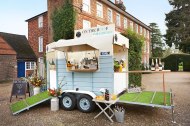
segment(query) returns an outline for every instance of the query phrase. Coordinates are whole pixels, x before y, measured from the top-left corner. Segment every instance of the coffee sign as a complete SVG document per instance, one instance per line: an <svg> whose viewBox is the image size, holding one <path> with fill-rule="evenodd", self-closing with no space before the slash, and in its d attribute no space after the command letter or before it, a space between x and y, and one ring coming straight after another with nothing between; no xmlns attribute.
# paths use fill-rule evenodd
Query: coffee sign
<svg viewBox="0 0 190 126"><path fill-rule="evenodd" d="M27 82L23 80L14 80L13 83L11 95L10 101L11 103L12 96L17 96L15 97L25 95L26 98L27 86Z"/></svg>

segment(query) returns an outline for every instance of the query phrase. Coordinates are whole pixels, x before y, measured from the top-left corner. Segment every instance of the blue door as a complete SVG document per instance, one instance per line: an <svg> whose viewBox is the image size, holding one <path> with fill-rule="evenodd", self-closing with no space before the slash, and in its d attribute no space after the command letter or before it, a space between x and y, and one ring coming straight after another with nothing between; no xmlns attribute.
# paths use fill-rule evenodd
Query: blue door
<svg viewBox="0 0 190 126"><path fill-rule="evenodd" d="M23 61L19 61L21 62L17 62L17 76L18 78L23 77L25 77L25 62Z"/></svg>

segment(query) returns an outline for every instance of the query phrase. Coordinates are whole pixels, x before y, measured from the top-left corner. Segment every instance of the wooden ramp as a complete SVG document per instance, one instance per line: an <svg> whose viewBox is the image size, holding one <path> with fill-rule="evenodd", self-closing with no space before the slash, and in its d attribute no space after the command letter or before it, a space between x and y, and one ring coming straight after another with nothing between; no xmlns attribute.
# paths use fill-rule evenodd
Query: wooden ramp
<svg viewBox="0 0 190 126"><path fill-rule="evenodd" d="M29 97L25 99L11 104L10 106L11 112L12 110L13 115L19 114L21 112L25 110L30 110L28 109L39 104L52 98L51 97L51 96L48 95L48 91L46 91L41 93L40 93L36 95Z"/></svg>

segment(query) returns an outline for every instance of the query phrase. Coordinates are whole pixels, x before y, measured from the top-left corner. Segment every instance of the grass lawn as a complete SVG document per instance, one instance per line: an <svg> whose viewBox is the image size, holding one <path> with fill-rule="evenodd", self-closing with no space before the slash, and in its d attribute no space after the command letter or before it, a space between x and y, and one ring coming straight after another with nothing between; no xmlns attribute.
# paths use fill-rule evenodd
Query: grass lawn
<svg viewBox="0 0 190 126"><path fill-rule="evenodd" d="M138 103L151 104L151 101L154 94L154 92L150 91L144 91L140 93L126 93L120 96L120 101L134 102ZM163 92L156 92L155 96L152 102L152 104L159 105L164 105L163 96ZM171 105L170 100L170 93L166 92L166 105L169 106Z"/></svg>
<svg viewBox="0 0 190 126"><path fill-rule="evenodd" d="M29 97L21 101L15 102L17 103L12 103L10 106L11 110L13 113L13 114L21 110L24 110L28 108L26 107L30 107L30 106L35 104L43 100L50 98L52 96L49 96L47 91L43 92L39 94Z"/></svg>

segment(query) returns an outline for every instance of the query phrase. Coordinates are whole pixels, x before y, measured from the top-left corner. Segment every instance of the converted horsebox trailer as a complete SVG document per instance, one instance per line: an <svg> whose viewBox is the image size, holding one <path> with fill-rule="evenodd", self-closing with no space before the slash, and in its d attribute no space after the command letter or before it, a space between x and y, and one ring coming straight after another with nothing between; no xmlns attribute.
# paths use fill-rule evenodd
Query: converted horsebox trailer
<svg viewBox="0 0 190 126"><path fill-rule="evenodd" d="M102 88L109 90L109 93L117 95L128 88L128 73L123 71L128 71L128 56L129 40L116 31L115 33L115 25L107 25L87 29L75 30L75 39L65 40L62 39L58 41L48 44L46 48L47 72L47 80L48 88L53 89L61 88L63 92L60 99L61 107L67 110L72 110L77 106L78 109L83 112L90 112L94 109L95 103L91 100L101 93ZM120 70L116 72L116 67ZM114 67L114 64L118 64Z"/></svg>

